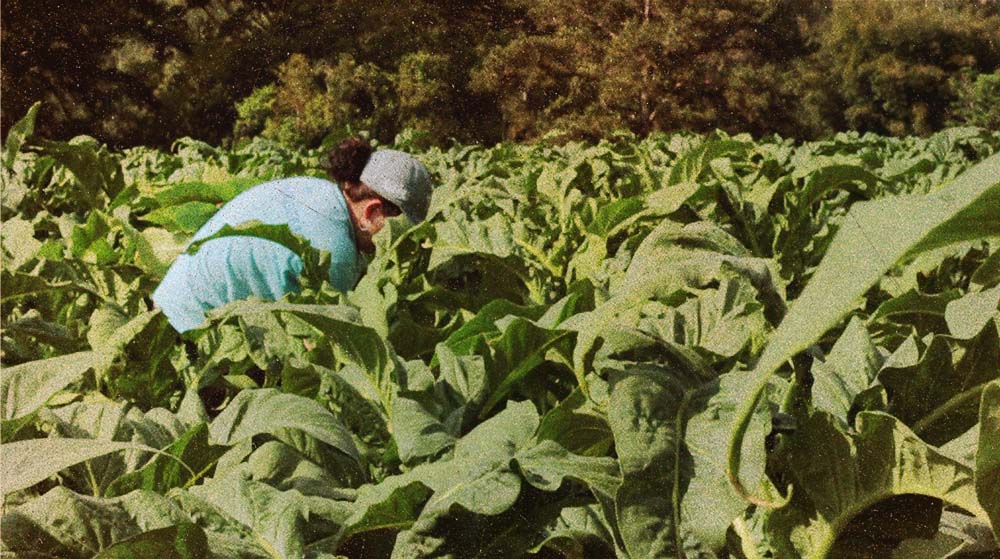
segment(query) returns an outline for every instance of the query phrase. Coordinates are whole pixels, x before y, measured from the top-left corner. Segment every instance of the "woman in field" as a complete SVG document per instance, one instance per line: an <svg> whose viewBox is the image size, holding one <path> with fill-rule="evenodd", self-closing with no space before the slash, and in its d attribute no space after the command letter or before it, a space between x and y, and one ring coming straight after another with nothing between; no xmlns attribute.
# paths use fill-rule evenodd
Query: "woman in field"
<svg viewBox="0 0 1000 559"><path fill-rule="evenodd" d="M346 291L352 288L363 270L361 253L373 253L372 236L382 228L387 218L404 214L414 223L425 219L432 189L431 179L425 167L409 154L393 150L374 151L366 141L348 138L330 153L329 175L334 182L318 178L298 177L266 182L241 193L225 205L194 235L192 242L210 237L227 225L234 226L250 221L258 221L268 224L287 224L291 231L304 237L314 248L331 253L329 280L339 290ZM200 327L206 318L204 312L230 302L255 296L268 300L278 300L286 293L300 290L299 277L303 269L303 260L286 246L270 240L248 236L230 236L207 240L194 255L181 254L174 262L151 297L179 333Z"/></svg>

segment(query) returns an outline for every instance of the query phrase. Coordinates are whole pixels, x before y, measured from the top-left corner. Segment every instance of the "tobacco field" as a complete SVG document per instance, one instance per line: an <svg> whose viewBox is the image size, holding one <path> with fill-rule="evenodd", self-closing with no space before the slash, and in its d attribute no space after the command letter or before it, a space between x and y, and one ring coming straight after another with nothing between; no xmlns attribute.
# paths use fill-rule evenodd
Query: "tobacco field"
<svg viewBox="0 0 1000 559"><path fill-rule="evenodd" d="M926 138L846 134L810 143L720 133L613 137L596 144L508 144L420 149L416 133L400 134L394 147L413 152L431 170L437 184L428 220L416 226L395 218L376 238L377 250L355 290L342 295L323 283L327 258L284 227L247 223L219 234L262 236L293 248L306 262L302 291L277 302L241 301L214 311L205 327L179 337L149 300L150 293L197 228L225 201L265 179L302 175L323 176L323 151L296 151L259 138L228 150L184 138L167 151L135 147L116 152L85 136L58 143L32 134L38 105L9 134L2 149L2 445L2 556L24 558L674 558L989 558L1000 550L1000 133L953 127Z"/></svg>

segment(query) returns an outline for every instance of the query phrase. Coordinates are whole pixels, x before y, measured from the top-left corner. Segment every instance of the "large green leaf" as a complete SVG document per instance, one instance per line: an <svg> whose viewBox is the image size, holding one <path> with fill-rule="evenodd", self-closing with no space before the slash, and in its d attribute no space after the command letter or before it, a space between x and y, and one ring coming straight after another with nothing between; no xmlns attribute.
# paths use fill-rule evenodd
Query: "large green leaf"
<svg viewBox="0 0 1000 559"><path fill-rule="evenodd" d="M18 153L27 141L33 134L38 111L42 102L35 102L23 117L8 130L8 134L4 144L2 165L6 169L12 169L15 160Z"/></svg>
<svg viewBox="0 0 1000 559"><path fill-rule="evenodd" d="M739 357L746 350L753 355L762 344L770 328L763 306L759 303L757 290L746 279L720 269L719 287L698 290L698 294L676 306L649 303L642 308L643 317L637 323L637 328L662 340L667 340L698 352L709 362Z"/></svg>
<svg viewBox="0 0 1000 559"><path fill-rule="evenodd" d="M218 210L215 204L196 201L188 201L180 204L157 209L143 216L143 220L160 225L171 231L193 234L213 216Z"/></svg>
<svg viewBox="0 0 1000 559"><path fill-rule="evenodd" d="M544 540L530 551L538 554L543 548L560 553L564 557L571 557L583 559L600 559L616 556L616 547L610 527L599 509L591 504L586 506L567 507L562 510L558 519L546 528Z"/></svg>
<svg viewBox="0 0 1000 559"><path fill-rule="evenodd" d="M14 321L8 322L4 325L4 332L12 341L16 339L24 341L22 343L38 346L37 350L44 351L43 346L47 345L60 354L69 354L80 350L85 344L73 331L57 322L43 319L39 313L30 311L22 317Z"/></svg>
<svg viewBox="0 0 1000 559"><path fill-rule="evenodd" d="M401 461L405 464L414 464L440 455L447 449L453 447L461 428L465 410L464 406L456 405L453 410L440 395L440 390L425 394L402 394L393 400L392 414L393 438Z"/></svg>
<svg viewBox="0 0 1000 559"><path fill-rule="evenodd" d="M814 169L807 168L800 172L793 172L792 177L797 179L799 174L804 174L805 182L802 188L794 191L795 201L795 206L793 210L794 219L805 219L809 216L812 206L833 189L858 184L870 189L878 182L878 178L862 166L835 163Z"/></svg>
<svg viewBox="0 0 1000 559"><path fill-rule="evenodd" d="M642 197L630 197L620 199L601 207L595 216L587 225L587 233L605 239L614 235L638 217L644 205Z"/></svg>
<svg viewBox="0 0 1000 559"><path fill-rule="evenodd" d="M520 490L520 477L512 470L510 462L518 450L527 446L538 425L538 415L531 402L509 403L505 410L479 425L456 443L453 459L423 466L420 479L435 491L423 514L432 514L447 511L454 503L478 514L498 514L508 509L517 498Z"/></svg>
<svg viewBox="0 0 1000 559"><path fill-rule="evenodd" d="M163 450L164 454L158 455L140 469L129 473L114 480L105 493L109 497L122 495L137 489L150 490L162 494L174 487L180 487L193 484L210 471L225 448L208 444L208 427L206 423L199 423L190 429Z"/></svg>
<svg viewBox="0 0 1000 559"><path fill-rule="evenodd" d="M3 490L5 494L30 487L71 466L108 454L125 450L139 450L158 453L158 450L139 443L84 439L45 438L20 441L0 445L4 458L0 467L4 484Z"/></svg>
<svg viewBox="0 0 1000 559"><path fill-rule="evenodd" d="M577 389L542 417L537 436L538 440L552 440L575 454L591 456L600 456L605 454L613 444L613 436L604 413L595 403L584 395L581 389ZM591 382L592 390L596 383Z"/></svg>
<svg viewBox="0 0 1000 559"><path fill-rule="evenodd" d="M504 299L498 299L485 304L475 315L459 328L449 335L443 343L451 349L456 355L467 355L474 352L480 342L486 339L488 335L498 331L496 321L508 316L516 316L537 319L543 314L540 308L517 305ZM431 362L433 366L436 360Z"/></svg>
<svg viewBox="0 0 1000 559"><path fill-rule="evenodd" d="M970 281L973 285L977 284L984 287L991 287L1000 283L1000 250L995 250L976 270L970 279Z"/></svg>
<svg viewBox="0 0 1000 559"><path fill-rule="evenodd" d="M822 335L856 304L857 299L895 263L924 251L961 241L1000 235L1000 155L994 155L974 167L950 184L928 195L891 198L859 203L852 207L819 267L776 331L747 381L754 386L754 396L748 399L734 424L729 446L729 478L739 492L752 502L766 506L781 505L774 501L757 497L747 491L738 477L742 440L753 409L771 374L788 359L806 348Z"/></svg>
<svg viewBox="0 0 1000 559"><path fill-rule="evenodd" d="M577 278L585 278L592 277L599 269L601 263L608 255L607 251L609 238L613 237L644 216L644 209L649 202L637 196L617 200L600 208L592 220L586 226L586 240L573 256L569 264L569 268L574 271ZM650 198L658 193L668 191L664 189L650 194Z"/></svg>
<svg viewBox="0 0 1000 559"><path fill-rule="evenodd" d="M156 557L160 559L198 559L206 557L209 552L207 539L203 530L195 524L189 523L182 523L172 526L148 531L119 542L113 545L94 556L94 559L131 559L137 557Z"/></svg>
<svg viewBox="0 0 1000 559"><path fill-rule="evenodd" d="M437 534L441 529L441 524L456 521L447 519L454 508L464 512L457 512L461 523L475 522L476 515L493 516L503 514L514 506L521 494L521 481L511 462L517 451L527 446L538 425L538 416L531 402L510 403L504 411L476 427L456 444L453 459L420 466L411 472L413 476L434 492L412 527L400 534L393 553L393 557L425 557L438 555L433 551L449 544Z"/></svg>
<svg viewBox="0 0 1000 559"><path fill-rule="evenodd" d="M674 183L649 193L644 200L647 207L653 212L660 214L670 214L676 211L702 189L699 183L691 181L686 182Z"/></svg>
<svg viewBox="0 0 1000 559"><path fill-rule="evenodd" d="M746 509L746 503L729 487L723 474L725 467L724 444L729 421L748 391L737 374L724 375L718 385L695 388L685 386L665 369L637 367L612 377L607 419L615 436L615 446L622 469L623 482L615 497L616 516L624 547L632 557L674 557L682 553L695 557L724 547L728 527ZM742 476L752 479L763 479L765 455L761 452L743 464ZM763 436L769 428L767 407L763 406L754 420L753 433Z"/></svg>
<svg viewBox="0 0 1000 559"><path fill-rule="evenodd" d="M650 374L635 374L611 379L608 420L615 437L615 445L621 466L623 482L615 497L618 525L624 545L631 557L675 557L683 550L678 504L684 457L681 450L683 405L685 400L683 389L668 376L654 373Z"/></svg>
<svg viewBox="0 0 1000 559"><path fill-rule="evenodd" d="M992 524L995 539L1000 545L1000 484L996 483L1000 475L1000 381L992 381L983 392L980 408L980 426L978 450L976 455L975 484L978 500Z"/></svg>
<svg viewBox="0 0 1000 559"><path fill-rule="evenodd" d="M161 313L160 309L144 312L132 317L127 317L116 309L100 309L91 316L92 326L87 338L91 346L100 357L96 367L99 376L103 376L115 360L119 357L126 346L136 340L151 324Z"/></svg>
<svg viewBox="0 0 1000 559"><path fill-rule="evenodd" d="M7 303L24 298L51 293L60 293L80 291L89 293L93 291L91 287L70 281L51 281L39 276L20 272L10 272L4 268L2 278L4 288L0 300Z"/></svg>
<svg viewBox="0 0 1000 559"><path fill-rule="evenodd" d="M363 533L389 529L401 530L412 524L419 514L421 508L433 492L418 480L416 475L404 474L387 478L378 484L362 486L358 491L357 498L354 502L355 509L351 517L346 521L344 530L340 537L346 538Z"/></svg>
<svg viewBox="0 0 1000 559"><path fill-rule="evenodd" d="M6 422L21 418L34 412L41 407L54 395L79 379L99 362L99 356L94 351L85 351L5 368L0 378L0 401L2 401L2 413L0 419Z"/></svg>
<svg viewBox="0 0 1000 559"><path fill-rule="evenodd" d="M976 336L964 344L964 351L959 354L954 342L943 336L932 337L923 353L916 359L910 354L916 344L911 338L895 352L877 376L889 395L889 411L909 425L925 440L933 444L942 444L964 432L977 422L979 397L986 384L1000 376L1000 334L995 321L990 320Z"/></svg>
<svg viewBox="0 0 1000 559"><path fill-rule="evenodd" d="M489 387L489 381L483 356L477 355L456 355L446 344L440 344L435 351L435 356L438 361L440 372L439 378L447 384L463 403L476 405L481 404L487 395Z"/></svg>
<svg viewBox="0 0 1000 559"><path fill-rule="evenodd" d="M339 417L352 432L365 441L379 440L386 441L389 437L389 410L384 408L377 388L365 371L354 365L347 365L335 372L318 365L311 365L311 369L317 373L321 383L321 388L325 388L323 398L339 410ZM288 384L284 378L282 382L288 392Z"/></svg>
<svg viewBox="0 0 1000 559"><path fill-rule="evenodd" d="M546 491L557 491L567 478L574 479L583 482L593 491L603 497L613 497L622 482L618 465L615 460L609 457L585 457L572 453L553 441L543 441L517 454L515 459L526 481L536 488Z"/></svg>
<svg viewBox="0 0 1000 559"><path fill-rule="evenodd" d="M510 222L498 214L486 220L463 222L455 220L444 221L435 225L436 236L428 268L432 270L458 255L477 254L485 255L503 260L507 259L513 255L516 247Z"/></svg>
<svg viewBox="0 0 1000 559"><path fill-rule="evenodd" d="M201 181L176 183L155 192L153 196L160 207L174 206L193 201L207 202L215 204L227 202L240 193L261 182L259 178L247 177L237 177L221 181L205 182Z"/></svg>
<svg viewBox="0 0 1000 559"><path fill-rule="evenodd" d="M684 438L681 450L682 464L687 464L678 480L687 483L686 490L680 494L679 512L684 530L709 549L718 549L723 546L730 526L746 509L746 503L729 483L725 474L726 464L726 443L731 422L750 393L750 387L744 381L744 372L735 371L721 376L718 381L691 394L683 412L690 417L684 428ZM765 474L767 455L762 447L751 442L765 437L772 429L772 414L778 407L781 394L788 384L779 379L773 379L764 398L759 403L751 420L743 450L744 456L740 471L741 478L755 482L761 491L772 490Z"/></svg>
<svg viewBox="0 0 1000 559"><path fill-rule="evenodd" d="M248 526L227 514L223 509L201 498L186 490L174 489L168 494L168 498L190 518L204 529L207 538L211 559L220 559L234 558L243 559L280 559L280 555L271 552L262 534L256 533Z"/></svg>
<svg viewBox="0 0 1000 559"><path fill-rule="evenodd" d="M773 261L745 256L747 251L737 240L717 226L707 222L697 222L684 226L667 221L649 234L637 250L622 282L612 290L612 297L593 311L579 314L566 321L563 327L578 331L578 337L573 356L574 369L581 385L586 389L585 378L588 367L601 340L607 333L621 329L622 323L635 316L643 303L653 297L670 300L687 288L704 288L715 282L726 273L745 278L757 289L760 298L781 315L784 305L780 287L775 282L776 274L772 273ZM662 262L670 262L671 266L664 266Z"/></svg>
<svg viewBox="0 0 1000 559"><path fill-rule="evenodd" d="M189 490L191 494L211 505L216 511L224 514L252 536L252 542L272 559L291 559L304 556L305 542L305 526L310 510L304 497L296 491L280 491L263 483L244 478L239 469L221 478L217 478L206 484L193 487Z"/></svg>
<svg viewBox="0 0 1000 559"><path fill-rule="evenodd" d="M56 487L45 494L4 514L2 521L3 540L0 547L18 556L33 557L56 557L88 559L103 551L114 549L116 543L124 542L132 538L142 538L142 534L190 522L189 518L168 499L152 492L140 491L112 499L97 498L77 494L62 487ZM144 539L158 540L165 534L161 533ZM191 539L192 549L199 549L198 542ZM115 551L109 557L120 557Z"/></svg>
<svg viewBox="0 0 1000 559"><path fill-rule="evenodd" d="M356 309L348 306L297 304L279 302L237 301L215 311L219 317L239 316L262 313L289 313L313 327L323 335L335 354L341 361L356 365L367 374L378 391L383 406L388 410L395 389L393 377L398 365L390 346L372 328L362 325Z"/></svg>
<svg viewBox="0 0 1000 559"><path fill-rule="evenodd" d="M348 431L332 413L316 401L299 396L282 393L275 389L242 390L210 424L210 442L220 445L232 445L261 433L271 433L284 428L298 429L353 458L358 459L358 451Z"/></svg>
<svg viewBox="0 0 1000 559"><path fill-rule="evenodd" d="M883 512L886 522L894 516L926 514L929 518L912 517L902 528L911 532L925 524L935 525L940 511L931 506L924 513L911 506L894 503L891 498L903 496L926 496L958 507L986 520L986 512L977 499L971 468L948 457L926 444L892 416L878 412L860 412L857 418L857 434L845 432L829 414L818 412L809 417L789 439L788 460L797 489L789 504L781 509L764 511L761 517L767 536L765 545L777 556L798 556L808 559L845 556L876 557L871 551L893 545L891 532L876 535L876 541L869 542L862 538L841 537L859 515L875 507L891 507Z"/></svg>
<svg viewBox="0 0 1000 559"><path fill-rule="evenodd" d="M849 323L825 360L814 364L811 370L814 380L812 388L812 403L818 409L828 412L848 424L850 420L849 414L856 397L871 385L880 366L882 360L860 319L854 318Z"/></svg>
<svg viewBox="0 0 1000 559"><path fill-rule="evenodd" d="M35 232L34 225L29 221L17 217L3 221L3 234L0 238L0 247L2 247L5 269L17 270L36 257L42 247L43 243L35 238Z"/></svg>
<svg viewBox="0 0 1000 559"><path fill-rule="evenodd" d="M549 349L570 335L570 331L543 328L529 320L521 318L513 318L506 325L501 336L492 345L494 352L488 371L492 391L483 406L482 414L486 414L498 403L502 401L519 382L523 381L528 374L545 361L545 356Z"/></svg>
<svg viewBox="0 0 1000 559"><path fill-rule="evenodd" d="M950 331L953 336L962 339L972 338L981 332L984 326L995 316L1000 316L998 312L998 304L1000 304L1000 286L980 292L968 294L947 304L944 315Z"/></svg>
<svg viewBox="0 0 1000 559"><path fill-rule="evenodd" d="M542 500L538 492L558 493L567 478L582 482L596 494L610 496L619 484L618 470L613 460L605 457L587 457L574 455L552 441L531 442L540 421L533 405L529 402L509 403L506 409L478 426L456 442L452 459L416 467L408 475L435 491L411 527L399 535L393 557L424 557L447 556L448 549L458 557L491 557L500 549L524 551L537 544L537 527L523 522L534 515L553 521L561 507L558 501ZM490 524L502 520L511 524L509 533L478 532ZM461 537L463 533L479 533L471 539ZM532 532L531 537L522 533L523 529Z"/></svg>
<svg viewBox="0 0 1000 559"><path fill-rule="evenodd" d="M137 407L131 404L112 401L97 395L89 395L87 399L58 407L46 408L39 412L40 423L49 431L53 445L58 444L59 436L82 445L80 441L95 439L100 443L110 441L146 445L143 449L129 449L104 455L88 460L86 464L74 466L62 472L60 477L63 484L78 491L102 496L115 480L128 473L142 468L149 460L154 458L147 448L160 449L167 447L184 434L187 428L177 416L162 408L153 409L144 413ZM194 475L183 462L178 463L188 475ZM176 461L176 457L165 454L155 454Z"/></svg>
<svg viewBox="0 0 1000 559"><path fill-rule="evenodd" d="M314 287L320 286L329 276L330 261L331 255L312 246L308 239L292 231L288 224L269 224L254 220L235 225L225 225L215 233L191 243L185 251L189 254L195 254L203 244L216 239L234 236L243 237L256 237L277 243L287 248L301 258L303 265L302 276ZM191 211L172 216L178 227L191 227L203 217L207 207L198 206L199 202L189 202L184 207L194 205Z"/></svg>
<svg viewBox="0 0 1000 559"><path fill-rule="evenodd" d="M295 490L304 495L323 497L333 499L349 499L354 497L354 490L341 488L341 482L327 469L321 466L285 442L271 439L256 448L247 459L247 471L252 479L263 482L280 490Z"/></svg>
<svg viewBox="0 0 1000 559"><path fill-rule="evenodd" d="M902 294L894 297L881 304L869 318L869 323L875 323L879 321L889 321L912 325L918 328L922 332L931 331L945 333L947 326L944 320L947 306L950 302L962 296L958 290L950 290L943 293L929 294L920 293L914 288Z"/></svg>

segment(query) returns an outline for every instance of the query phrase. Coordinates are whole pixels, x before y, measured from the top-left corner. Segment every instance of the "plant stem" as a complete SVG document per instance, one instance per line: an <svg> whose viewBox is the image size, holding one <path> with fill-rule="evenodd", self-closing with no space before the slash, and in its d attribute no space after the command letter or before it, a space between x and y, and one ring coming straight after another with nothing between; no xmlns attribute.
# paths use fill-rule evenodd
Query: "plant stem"
<svg viewBox="0 0 1000 559"><path fill-rule="evenodd" d="M957 408L979 398L987 383L984 383L955 395L940 406L936 408L930 413L918 421L912 426L912 430L919 436L935 423L946 416Z"/></svg>
<svg viewBox="0 0 1000 559"><path fill-rule="evenodd" d="M99 484L97 481L90 462L89 460L85 462L85 466L88 476L88 480L90 484L92 493L94 497L101 497L101 493Z"/></svg>

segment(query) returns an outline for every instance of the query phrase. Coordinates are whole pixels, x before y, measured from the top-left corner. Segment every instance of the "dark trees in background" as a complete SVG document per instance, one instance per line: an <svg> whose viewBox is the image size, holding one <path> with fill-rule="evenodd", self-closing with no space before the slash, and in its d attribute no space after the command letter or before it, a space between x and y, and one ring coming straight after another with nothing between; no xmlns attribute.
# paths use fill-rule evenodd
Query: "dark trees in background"
<svg viewBox="0 0 1000 559"><path fill-rule="evenodd" d="M5 130L34 100L44 101L40 127L51 136L61 137L86 133L116 144L148 143L165 144L178 135L191 134L214 139L222 138L231 122L232 100L250 92L261 80L253 74L281 59L263 35L247 42L240 39L255 35L254 20L233 7L238 3L206 1L104 1L10 0L3 3L3 123Z"/></svg>
<svg viewBox="0 0 1000 559"><path fill-rule="evenodd" d="M486 50L502 42L515 24L516 11L501 2L460 2L452 0L430 0L405 3L377 1L356 5L353 16L359 19L349 30L349 41L315 56L294 48L271 75L272 83L257 90L237 105L236 138L259 134L279 140L315 144L331 133L335 136L365 130L372 136L387 142L403 128L414 128L426 133L429 141L439 143L453 137L466 142L491 142L502 136L501 116L491 95L469 88L470 74Z"/></svg>
<svg viewBox="0 0 1000 559"><path fill-rule="evenodd" d="M494 0L490 1L422 0L406 2L379 0L106 0L102 1L8 0L2 3L2 124L4 131L36 100L43 100L40 133L57 139L85 133L116 145L148 144L164 146L185 134L216 143L258 134L293 143L315 144L327 137L362 131L385 141L404 128L416 129L433 143L536 139L549 133L558 138L596 138L622 128L641 134L679 129L743 131L815 138L845 128L895 134L925 134L949 124L995 124L996 79L989 76L1000 67L1000 19L996 3L979 0L698 0Z"/></svg>
<svg viewBox="0 0 1000 559"><path fill-rule="evenodd" d="M990 73L1000 67L1000 3L989 1L924 0L920 1L880 2L865 0L838 0L812 34L816 51L798 62L798 86L801 96L802 110L797 119L813 136L846 128L894 135L927 134L944 127L949 121L955 124L962 123L958 102L963 93L956 79Z"/></svg>
<svg viewBox="0 0 1000 559"><path fill-rule="evenodd" d="M165 118L156 114L155 90L147 75L149 63L163 47L162 43L176 35L176 30L166 25L146 26L145 21L169 22L171 9L154 3L104 2L81 2L77 5L53 0L8 0L2 4L2 117L4 131L19 118L34 101L41 100L46 104L39 127L55 137L89 132L105 138L136 137L126 120L149 121ZM122 52L122 63L136 67L132 74L115 69L115 51ZM173 124L161 121L164 128Z"/></svg>
<svg viewBox="0 0 1000 559"><path fill-rule="evenodd" d="M795 92L786 85L792 61L808 53L800 24L812 5L781 0L702 0L695 2L664 0L613 0L597 3L576 0L516 1L528 14L529 25L506 44L491 50L475 73L475 86L496 95L507 126L507 137L515 139L531 138L554 128L573 136L599 136L621 127L640 133L679 129L704 130L718 128L755 132L795 132L788 117Z"/></svg>

